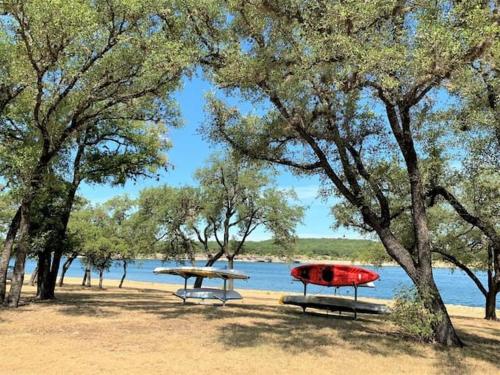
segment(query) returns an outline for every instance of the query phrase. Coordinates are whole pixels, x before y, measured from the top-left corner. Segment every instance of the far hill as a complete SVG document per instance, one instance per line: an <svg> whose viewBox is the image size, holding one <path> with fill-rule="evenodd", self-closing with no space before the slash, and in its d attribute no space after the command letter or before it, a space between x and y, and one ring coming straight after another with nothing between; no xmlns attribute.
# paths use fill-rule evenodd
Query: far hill
<svg viewBox="0 0 500 375"><path fill-rule="evenodd" d="M244 256L269 256L304 257L318 259L345 260L376 261L382 261L389 260L380 242L369 240L335 238L302 238L297 240L294 246L289 249L284 249L277 244L273 240L257 241L246 241L242 255ZM209 247L216 247L215 242L212 242Z"/></svg>

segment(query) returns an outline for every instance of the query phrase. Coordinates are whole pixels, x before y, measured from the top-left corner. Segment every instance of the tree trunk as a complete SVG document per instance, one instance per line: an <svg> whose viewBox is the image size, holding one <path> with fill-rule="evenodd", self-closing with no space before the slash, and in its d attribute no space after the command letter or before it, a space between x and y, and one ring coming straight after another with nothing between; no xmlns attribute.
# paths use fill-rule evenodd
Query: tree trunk
<svg viewBox="0 0 500 375"><path fill-rule="evenodd" d="M127 260L123 260L123 274L119 284L119 288L122 288L122 286L127 274Z"/></svg>
<svg viewBox="0 0 500 375"><path fill-rule="evenodd" d="M439 292L433 278L431 257L424 257L428 262L414 262L409 253L388 229L383 229L377 228L377 232L388 254L403 268L415 285L419 294L429 311L440 316L441 320L434 328L434 340L441 344L449 346L463 346L455 331ZM430 246L428 250L430 253Z"/></svg>
<svg viewBox="0 0 500 375"><path fill-rule="evenodd" d="M392 130L405 161L411 196L411 214L413 230L414 246L408 253L413 259L413 265L416 270L416 275L409 274L427 307L431 312L440 316L441 318L434 328L433 337L436 342L448 346L464 346L457 335L433 278L432 265L432 255L423 181L419 168L419 161L412 134L410 106L398 107L399 119L393 108L386 104L387 114Z"/></svg>
<svg viewBox="0 0 500 375"><path fill-rule="evenodd" d="M103 289L103 275L104 271L105 270L101 269L99 271L99 288L102 289Z"/></svg>
<svg viewBox="0 0 500 375"><path fill-rule="evenodd" d="M485 315L485 319L490 320L496 320L496 298L498 291L498 285L495 279L496 271L494 277L494 272L495 266L497 266L494 262L493 255L494 255L492 251L489 251L488 256L489 254L489 268L487 273L488 283L488 290L486 296Z"/></svg>
<svg viewBox="0 0 500 375"><path fill-rule="evenodd" d="M496 311L496 297L498 292L497 288L494 287L489 289L488 294L486 298L485 317L485 319L490 320L497 320Z"/></svg>
<svg viewBox="0 0 500 375"><path fill-rule="evenodd" d="M39 254L38 270L37 285L37 298L41 300L45 300L54 299L54 293L53 288L51 288L49 277L51 264L52 260L52 255L49 251L45 251Z"/></svg>
<svg viewBox="0 0 500 375"><path fill-rule="evenodd" d="M78 188L80 181L78 177L75 177L66 198L65 205L61 214L61 221L54 239L47 247L46 251L50 251L54 254L52 262L50 266L50 271L46 275L46 284L52 299L55 295L55 289L60 266L61 259L64 251L64 242L66 238L66 231L74 201L76 192Z"/></svg>
<svg viewBox="0 0 500 375"><path fill-rule="evenodd" d="M85 270L84 277L82 282L82 286L91 287L91 269L90 260L87 260L87 264Z"/></svg>
<svg viewBox="0 0 500 375"><path fill-rule="evenodd" d="M72 263L76 258L78 254L78 253L74 252L76 253L72 253L70 257L68 257L63 265L62 271L61 274L59 281L59 287L62 287L64 282L64 278L67 271L70 267Z"/></svg>
<svg viewBox="0 0 500 375"><path fill-rule="evenodd" d="M81 286L85 286L87 277L87 271L85 268L84 275L82 281Z"/></svg>
<svg viewBox="0 0 500 375"><path fill-rule="evenodd" d="M38 266L36 266L36 267L33 271L30 278L30 285L33 286L35 285L38 275Z"/></svg>
<svg viewBox="0 0 500 375"><path fill-rule="evenodd" d="M91 287L91 268L87 268L86 271L87 275L86 279L86 283L85 286L87 287Z"/></svg>
<svg viewBox="0 0 500 375"><path fill-rule="evenodd" d="M18 307L20 301L22 288L24 280L26 258L29 250L30 238L29 239L30 225L30 215L31 201L27 200L21 206L21 215L19 229L19 243L16 249L16 257L9 295L7 301L8 305L12 307Z"/></svg>
<svg viewBox="0 0 500 375"><path fill-rule="evenodd" d="M234 255L232 256L227 256L228 262L227 268L230 270L234 269ZM233 279L229 279L228 281L227 279L227 289L229 290L233 290L234 288L234 281Z"/></svg>
<svg viewBox="0 0 500 375"><path fill-rule="evenodd" d="M209 267L213 266L215 262L221 258L224 253L221 251L220 251L212 257L208 259L205 265L205 267ZM203 279L205 278L201 277L197 277L194 284L194 288L200 288L202 287Z"/></svg>
<svg viewBox="0 0 500 375"><path fill-rule="evenodd" d="M12 249L14 244L15 238L19 228L21 215L21 208L18 208L14 217L9 227L4 244L2 255L0 262L0 304L4 302L6 293L6 289L7 275L10 258L12 253Z"/></svg>
<svg viewBox="0 0 500 375"><path fill-rule="evenodd" d="M434 339L437 343L448 346L453 346L462 347L463 345L454 328L442 298L432 276L432 269L430 269L431 275L429 278L427 270L423 273L428 277L423 277L415 283L420 295L423 299L425 305L432 313L440 317L439 321L434 328Z"/></svg>

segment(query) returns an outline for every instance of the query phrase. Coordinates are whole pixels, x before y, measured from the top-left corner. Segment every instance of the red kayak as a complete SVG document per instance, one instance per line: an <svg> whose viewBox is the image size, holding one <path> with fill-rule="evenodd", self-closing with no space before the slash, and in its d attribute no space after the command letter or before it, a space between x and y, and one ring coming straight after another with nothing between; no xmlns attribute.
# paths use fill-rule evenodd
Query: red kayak
<svg viewBox="0 0 500 375"><path fill-rule="evenodd" d="M309 264L297 267L291 270L292 277L301 281L306 284L313 284L332 287L353 286L357 286L377 280L379 276L376 272L358 267L345 265L323 264Z"/></svg>

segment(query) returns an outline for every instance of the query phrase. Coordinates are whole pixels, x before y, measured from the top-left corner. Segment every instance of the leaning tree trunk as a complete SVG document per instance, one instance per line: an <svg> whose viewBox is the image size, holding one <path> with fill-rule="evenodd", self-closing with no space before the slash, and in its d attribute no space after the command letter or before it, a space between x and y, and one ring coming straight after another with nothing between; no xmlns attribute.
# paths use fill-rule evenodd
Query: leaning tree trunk
<svg viewBox="0 0 500 375"><path fill-rule="evenodd" d="M432 276L432 267L424 272L425 275L415 283L421 297L423 296L424 304L428 309L429 311L439 318L434 327L434 340L439 343L448 346L456 346L461 347L463 344L457 335L439 291Z"/></svg>
<svg viewBox="0 0 500 375"><path fill-rule="evenodd" d="M6 289L7 275L9 263L15 239L19 228L21 215L21 208L18 208L14 217L9 227L4 244L2 255L0 262L0 304L4 302L6 293Z"/></svg>
<svg viewBox="0 0 500 375"><path fill-rule="evenodd" d="M90 260L88 260L87 263L84 274L84 277L82 282L82 286L91 287L91 271Z"/></svg>
<svg viewBox="0 0 500 375"><path fill-rule="evenodd" d="M21 216L19 228L19 242L16 251L16 258L11 283L7 304L12 307L18 307L20 301L25 272L25 263L29 249L30 237L29 239L30 225L30 210L31 202L26 200L21 206Z"/></svg>
<svg viewBox="0 0 500 375"><path fill-rule="evenodd" d="M74 260L77 257L78 253L72 253L70 257L68 257L63 265L60 278L58 283L59 287L62 287L64 282L65 275Z"/></svg>
<svg viewBox="0 0 500 375"><path fill-rule="evenodd" d="M205 267L210 267L214 265L216 261L220 259L224 253L222 252L224 251L220 251L212 257L208 259L205 265ZM201 277L197 277L194 284L194 288L200 288L202 287L203 279L205 278Z"/></svg>
<svg viewBox="0 0 500 375"><path fill-rule="evenodd" d="M37 283L38 273L38 264L32 272L30 279L30 285L33 286Z"/></svg>
<svg viewBox="0 0 500 375"><path fill-rule="evenodd" d="M122 288L122 286L127 274L127 260L123 260L123 274L119 284L119 288Z"/></svg>
<svg viewBox="0 0 500 375"><path fill-rule="evenodd" d="M455 331L438 289L433 278L431 257L420 256L420 262L415 261L410 254L390 231L390 230L378 227L377 232L384 246L391 257L403 268L414 284L427 309L441 318L438 323L434 326L433 339L438 343L449 346L463 346ZM430 245L429 248L421 247L421 251L430 251Z"/></svg>

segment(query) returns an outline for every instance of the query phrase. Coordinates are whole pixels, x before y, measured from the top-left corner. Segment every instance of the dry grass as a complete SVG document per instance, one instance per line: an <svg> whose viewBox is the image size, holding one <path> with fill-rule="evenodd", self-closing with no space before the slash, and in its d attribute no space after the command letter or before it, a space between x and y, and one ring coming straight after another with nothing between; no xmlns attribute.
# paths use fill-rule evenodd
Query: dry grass
<svg viewBox="0 0 500 375"><path fill-rule="evenodd" d="M481 308L449 307L454 322L461 336L468 345L465 349L448 349L411 342L398 336L391 324L379 317L363 316L356 321L335 315L315 314L303 314L300 309L277 304L280 293L241 291L246 299L221 307L210 302L203 303L195 302L184 305L170 293L177 286L146 283L128 282L127 287L121 290L110 286L103 291L70 285L58 290L58 300L50 303L29 303L16 310L0 309L0 345L1 361L0 374L131 374L135 373L186 374L342 374L463 373L500 374L500 323L483 321ZM26 298L32 296L33 288L26 286Z"/></svg>

